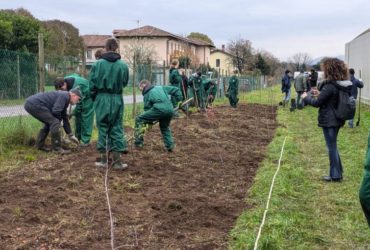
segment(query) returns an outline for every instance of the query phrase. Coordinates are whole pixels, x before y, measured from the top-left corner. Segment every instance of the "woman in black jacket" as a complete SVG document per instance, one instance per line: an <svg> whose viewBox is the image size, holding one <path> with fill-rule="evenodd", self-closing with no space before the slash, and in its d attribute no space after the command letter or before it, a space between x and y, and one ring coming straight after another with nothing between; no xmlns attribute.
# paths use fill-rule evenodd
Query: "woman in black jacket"
<svg viewBox="0 0 370 250"><path fill-rule="evenodd" d="M311 90L312 95L317 96L317 99L305 93L302 96L305 103L319 108L318 122L318 126L322 127L328 151L330 163L330 172L329 176L323 176L323 181L331 181L340 182L343 177L342 175L343 169L337 146L337 136L340 128L344 125L345 121L337 118L334 109L337 109L338 103L339 89L350 93L352 85L351 81L348 80L348 70L344 62L336 58L327 58L322 61L321 67L324 72L325 80L321 85L320 83L318 90Z"/></svg>

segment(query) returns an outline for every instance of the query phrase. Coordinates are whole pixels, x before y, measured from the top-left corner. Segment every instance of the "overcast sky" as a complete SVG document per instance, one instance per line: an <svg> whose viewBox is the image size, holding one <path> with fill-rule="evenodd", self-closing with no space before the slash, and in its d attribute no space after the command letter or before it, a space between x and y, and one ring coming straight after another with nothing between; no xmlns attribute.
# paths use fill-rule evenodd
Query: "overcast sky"
<svg viewBox="0 0 370 250"><path fill-rule="evenodd" d="M22 7L28 10L38 19L42 20L59 19L70 23L79 29L81 35L92 34L111 35L113 29L132 29L140 26L151 25L177 35L186 35L192 32L200 32L208 35L214 42L217 47L240 38L250 40L255 49L268 51L281 60L285 60L294 54L300 52L308 53L313 59L323 56L335 56L344 55L345 44L370 27L370 0L223 0L113 0L0 0L0 9L13 9Z"/></svg>

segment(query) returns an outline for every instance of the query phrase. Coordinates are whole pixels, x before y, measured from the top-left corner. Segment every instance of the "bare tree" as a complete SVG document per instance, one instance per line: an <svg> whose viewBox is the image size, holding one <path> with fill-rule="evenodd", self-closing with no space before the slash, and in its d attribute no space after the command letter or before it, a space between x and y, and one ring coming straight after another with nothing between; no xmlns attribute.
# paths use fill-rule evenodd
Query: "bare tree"
<svg viewBox="0 0 370 250"><path fill-rule="evenodd" d="M295 71L306 70L311 63L312 61L311 55L310 57L307 53L300 52L295 54L288 60L293 66Z"/></svg>
<svg viewBox="0 0 370 250"><path fill-rule="evenodd" d="M227 46L229 52L234 56L232 59L232 64L240 71L238 72L243 72L249 70L253 67L254 61L253 50L252 45L250 41L240 38L234 41L230 41L228 45Z"/></svg>
<svg viewBox="0 0 370 250"><path fill-rule="evenodd" d="M157 60L157 54L154 45L150 43L145 39L135 38L137 39L133 39L126 43L121 47L121 53L123 57L131 69L132 69L134 64L138 65L139 64L150 64Z"/></svg>
<svg viewBox="0 0 370 250"><path fill-rule="evenodd" d="M156 61L157 55L154 45L149 43L146 39L135 38L129 42L125 43L122 47L120 51L128 65L131 69L133 73L132 78L133 98L133 102L132 117L136 117L136 83L144 79L151 81L152 72L151 71L152 67L152 63Z"/></svg>

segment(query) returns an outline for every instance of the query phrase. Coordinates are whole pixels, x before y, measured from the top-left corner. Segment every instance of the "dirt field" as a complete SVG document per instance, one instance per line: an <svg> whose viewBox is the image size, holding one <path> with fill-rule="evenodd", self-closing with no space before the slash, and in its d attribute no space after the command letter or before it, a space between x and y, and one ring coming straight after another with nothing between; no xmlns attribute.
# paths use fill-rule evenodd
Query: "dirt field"
<svg viewBox="0 0 370 250"><path fill-rule="evenodd" d="M145 135L145 146L141 151L131 147L129 154L123 156L124 161L129 164L129 169L124 171L110 170L109 175L110 202L114 218L114 246L119 249L227 249L228 234L234 225L239 214L249 206L244 201L259 164L264 157L266 147L273 137L277 124L275 120L276 107L257 105L244 105L234 109L227 107L218 107L207 114L193 114L189 120L177 119L171 124L176 144L175 153L166 153L157 125ZM100 249L110 249L111 243L108 207L104 187L105 170L94 166L96 155L95 146L91 147L66 156L54 156L6 173L0 173L0 249Z"/></svg>

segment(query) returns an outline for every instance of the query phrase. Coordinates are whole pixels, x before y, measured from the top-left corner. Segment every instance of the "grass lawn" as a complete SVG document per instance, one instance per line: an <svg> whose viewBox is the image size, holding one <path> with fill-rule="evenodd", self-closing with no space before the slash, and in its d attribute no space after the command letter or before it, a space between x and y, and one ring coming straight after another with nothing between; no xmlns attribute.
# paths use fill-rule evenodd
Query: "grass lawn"
<svg viewBox="0 0 370 250"><path fill-rule="evenodd" d="M290 112L288 107L278 109L278 121L280 125L272 142L267 149L267 156L260 167L251 190L248 192L246 202L254 207L247 210L238 218L235 228L231 231L230 245L231 249L253 249L266 204L268 194L272 179L277 167L282 145L285 137L287 138L283 154L280 171L276 178L269 209L259 242L258 249L370 249L370 230L361 209L358 197L358 191L362 180L363 170L363 165L367 144L369 117L369 107L362 106L360 126L350 130L346 125L339 131L338 145L344 169L344 181L340 183L326 183L320 180L321 176L328 175L329 167L329 161L322 131L317 125L317 117L318 109L311 107ZM241 101L277 104L282 97L278 87L261 91L256 91L244 97Z"/></svg>

